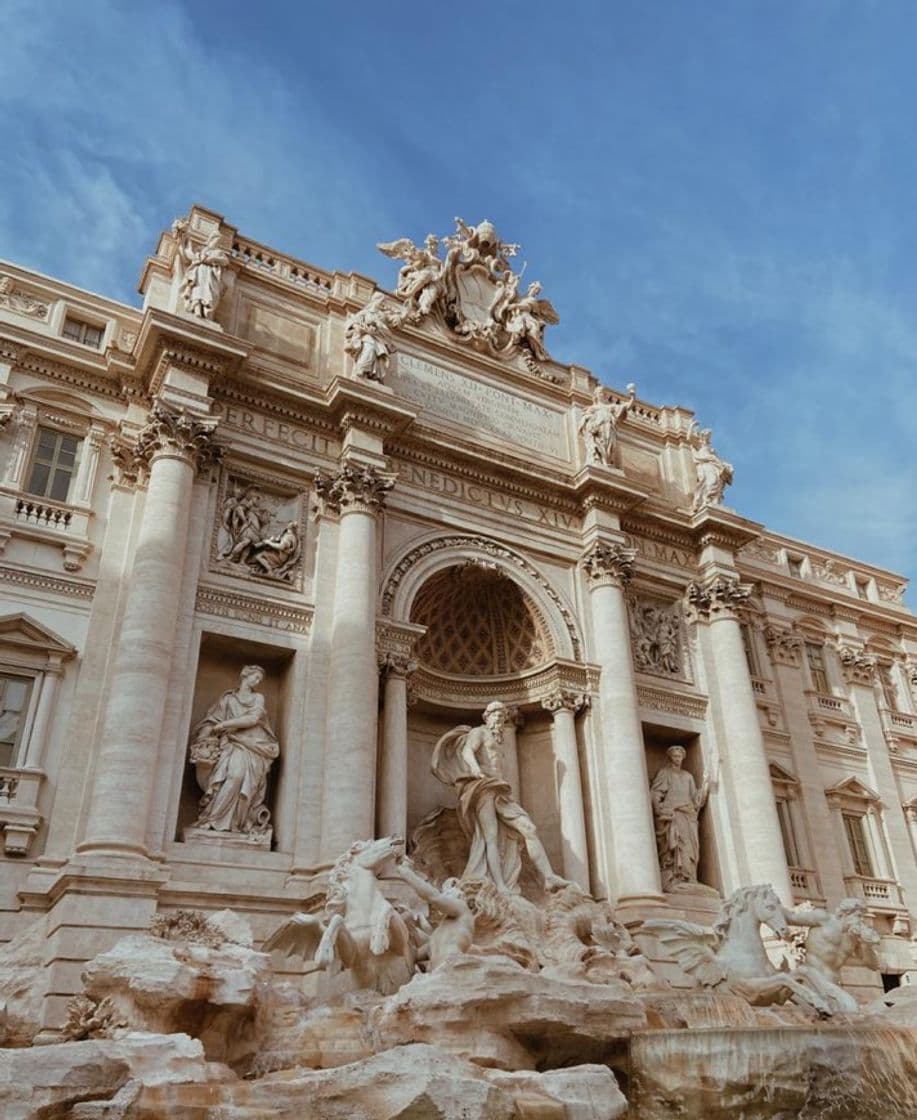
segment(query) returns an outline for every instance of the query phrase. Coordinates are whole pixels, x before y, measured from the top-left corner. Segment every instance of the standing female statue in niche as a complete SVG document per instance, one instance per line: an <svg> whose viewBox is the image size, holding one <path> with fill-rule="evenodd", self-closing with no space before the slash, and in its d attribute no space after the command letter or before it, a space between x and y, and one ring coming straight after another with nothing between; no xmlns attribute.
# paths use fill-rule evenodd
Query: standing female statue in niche
<svg viewBox="0 0 917 1120"><path fill-rule="evenodd" d="M708 797L709 785L706 777L698 790L692 775L682 767L687 753L682 746L676 744L667 749L668 762L658 771L651 785L651 797L655 818L657 844L663 890L670 891L697 883L697 868L700 854L698 816Z"/></svg>
<svg viewBox="0 0 917 1120"><path fill-rule="evenodd" d="M264 804L268 771L279 754L279 743L269 724L264 696L255 690L266 674L260 666L250 665L242 669L238 687L223 694L192 732L189 760L196 765L198 782L205 791L194 827L222 832L247 834L253 837L267 832L271 813Z"/></svg>

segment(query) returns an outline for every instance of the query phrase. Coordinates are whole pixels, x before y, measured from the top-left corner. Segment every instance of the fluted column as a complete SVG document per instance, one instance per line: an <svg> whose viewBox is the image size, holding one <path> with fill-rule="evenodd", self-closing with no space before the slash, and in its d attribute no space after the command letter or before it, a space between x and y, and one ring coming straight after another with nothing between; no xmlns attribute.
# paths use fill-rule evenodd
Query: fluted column
<svg viewBox="0 0 917 1120"><path fill-rule="evenodd" d="M405 837L407 826L407 787L408 765L407 716L407 682L409 675L416 670L416 663L403 653L387 652L378 658L384 681L382 743L379 764L379 782L377 810L378 831L381 836L396 835Z"/></svg>
<svg viewBox="0 0 917 1120"><path fill-rule="evenodd" d="M590 592L595 659L600 667L599 700L604 741L603 750L607 785L606 794L610 812L618 903L661 898L660 883L644 744L639 714L624 589L634 570L635 550L616 544L600 542L593 545L582 561Z"/></svg>
<svg viewBox="0 0 917 1120"><path fill-rule="evenodd" d="M589 874L588 851L582 781L576 736L575 715L587 702L587 697L566 690L558 689L542 701L542 707L552 714L552 738L555 757L558 767L558 788L564 877L574 882L585 890L589 890Z"/></svg>
<svg viewBox="0 0 917 1120"><path fill-rule="evenodd" d="M95 772L85 837L77 850L127 856L145 856L147 820L170 669L188 531L192 488L196 471L213 463L220 453L211 439L214 423L156 405L130 453L121 448L119 464L129 465L135 478L149 470L147 490L131 578L117 648Z"/></svg>
<svg viewBox="0 0 917 1120"><path fill-rule="evenodd" d="M347 464L333 478L316 477L316 490L322 503L340 516L329 678L327 751L322 804L322 859L333 860L355 840L374 836L378 686L378 673L375 645L377 520L394 480L368 466Z"/></svg>
<svg viewBox="0 0 917 1120"><path fill-rule="evenodd" d="M688 589L688 602L698 623L708 625L712 658L711 689L724 735L723 770L737 814L733 826L741 841L747 885L770 883L785 904L793 905L792 889L784 852L768 763L738 617L750 594L751 587L720 575L705 583L692 583Z"/></svg>

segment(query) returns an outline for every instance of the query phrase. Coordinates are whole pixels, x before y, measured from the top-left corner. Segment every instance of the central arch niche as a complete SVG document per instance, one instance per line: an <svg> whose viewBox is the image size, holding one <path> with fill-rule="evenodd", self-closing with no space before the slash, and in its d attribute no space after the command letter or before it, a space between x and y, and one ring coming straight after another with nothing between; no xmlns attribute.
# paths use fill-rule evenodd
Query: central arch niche
<svg viewBox="0 0 917 1120"><path fill-rule="evenodd" d="M447 568L434 575L421 588L412 607L410 621L428 627L416 647L416 658L420 664L438 673L457 676L504 677L538 667L553 659L554 651L550 633L539 611L518 585L497 567L473 560Z"/></svg>
<svg viewBox="0 0 917 1120"><path fill-rule="evenodd" d="M523 727L507 729L504 750L505 775L534 821L554 866L563 866L557 771L552 741L550 716L532 696L530 681L550 673L557 660L555 641L542 609L504 567L486 559L464 559L430 574L417 591L410 606L409 622L427 628L416 644L413 655L418 667L413 684L416 700L408 711L407 828L409 837L421 819L438 806L454 806L454 791L434 778L429 766L434 743L442 734L459 724L479 724L485 703L497 698L523 710Z"/></svg>

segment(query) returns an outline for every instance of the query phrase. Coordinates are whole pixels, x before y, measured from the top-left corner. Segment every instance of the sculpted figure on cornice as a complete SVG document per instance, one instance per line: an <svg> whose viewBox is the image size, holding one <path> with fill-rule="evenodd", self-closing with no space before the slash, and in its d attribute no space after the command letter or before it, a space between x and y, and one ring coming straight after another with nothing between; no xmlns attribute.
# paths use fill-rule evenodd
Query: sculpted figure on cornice
<svg viewBox="0 0 917 1120"><path fill-rule="evenodd" d="M212 320L223 293L223 270L231 264L230 254L220 247L220 231L213 231L202 248L195 247L188 235L189 224L186 219L176 219L172 224L172 232L175 239L178 256L183 265L183 274L180 286L180 294L185 311L199 318Z"/></svg>
<svg viewBox="0 0 917 1120"><path fill-rule="evenodd" d="M256 487L233 478L223 502L217 538L217 558L226 565L243 569L250 574L287 581L293 580L302 552L301 532L298 520L284 519L277 525L278 515L292 512L291 501L275 498L272 502Z"/></svg>
<svg viewBox="0 0 917 1120"><path fill-rule="evenodd" d="M584 437L588 462L608 466L614 466L618 426L633 406L635 395L635 385L631 383L627 385L628 396L618 401L613 402L608 399L606 392L600 384L595 387L592 404L584 412L578 429Z"/></svg>
<svg viewBox="0 0 917 1120"><path fill-rule="evenodd" d="M265 677L264 669L254 664L242 669L238 686L226 692L208 710L202 721L192 730L188 760L195 766L198 783L204 791L194 828L245 835L253 841L263 841L270 836L270 812L265 805L268 771L280 752L280 745L269 724L264 696L255 690Z"/></svg>
<svg viewBox="0 0 917 1120"><path fill-rule="evenodd" d="M667 763L660 768L651 784L651 797L655 820L657 846L663 889L669 891L697 884L697 868L700 854L698 816L707 799L710 784L705 777L699 790L693 777L683 766L686 756L685 748L677 744L667 748Z"/></svg>
<svg viewBox="0 0 917 1120"><path fill-rule="evenodd" d="M734 473L732 465L720 458L711 444L712 433L711 429L701 429L694 420L688 435L695 466L696 482L692 506L693 513L709 506L722 504L726 486L733 481Z"/></svg>
<svg viewBox="0 0 917 1120"><path fill-rule="evenodd" d="M493 701L485 708L482 725L475 728L464 725L455 728L440 738L434 747L431 768L436 778L456 791L458 819L470 848L462 879L488 880L502 893L517 893L523 846L546 888L551 891L566 886L568 882L554 872L534 824L524 809L515 801L511 788L503 775L502 758L505 727L509 718L509 709L501 701Z"/></svg>
<svg viewBox="0 0 917 1120"><path fill-rule="evenodd" d="M521 275L514 272L509 260L517 254L520 246L502 242L488 219L471 228L458 217L455 232L442 238L429 234L422 248L407 238L379 244L379 250L391 258L406 261L400 271L396 291L405 300L400 322L417 323L430 316L437 316L458 339L495 356L518 353L532 372L543 374L540 364L549 360L543 341L544 327L560 321L551 303L541 297L541 284L532 281L524 294L519 294Z"/></svg>
<svg viewBox="0 0 917 1120"><path fill-rule="evenodd" d="M345 350L354 356L353 374L355 378L382 382L392 353L395 348L391 327L397 320L396 316L385 308L385 293L376 292L365 307L348 317L345 326Z"/></svg>
<svg viewBox="0 0 917 1120"><path fill-rule="evenodd" d="M684 676L681 619L677 604L666 604L635 598L630 605L630 618L634 666L637 671L663 676L680 677Z"/></svg>

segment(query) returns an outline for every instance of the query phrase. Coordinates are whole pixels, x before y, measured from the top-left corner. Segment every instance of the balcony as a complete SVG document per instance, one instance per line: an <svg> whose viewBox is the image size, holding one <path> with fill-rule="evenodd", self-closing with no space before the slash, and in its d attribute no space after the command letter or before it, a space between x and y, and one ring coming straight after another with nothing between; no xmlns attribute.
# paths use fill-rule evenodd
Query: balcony
<svg viewBox="0 0 917 1120"><path fill-rule="evenodd" d="M7 491L0 495L0 550L14 536L59 546L63 551L63 568L72 572L79 571L92 548L88 536L91 513L88 509L39 497L20 491Z"/></svg>
<svg viewBox="0 0 917 1120"><path fill-rule="evenodd" d="M817 875L813 869L794 867L788 867L795 901L801 901L808 900L823 901Z"/></svg>
<svg viewBox="0 0 917 1120"><path fill-rule="evenodd" d="M899 745L917 746L917 716L912 714L882 707L880 713L883 728L891 749L896 749Z"/></svg>
<svg viewBox="0 0 917 1120"><path fill-rule="evenodd" d="M28 854L29 848L42 819L37 809L38 794L45 774L40 770L28 769L0 768L0 829L3 835L4 853L9 856L23 856Z"/></svg>
<svg viewBox="0 0 917 1120"><path fill-rule="evenodd" d="M855 875L844 876L845 887L850 897L859 898L863 900L872 908L895 911L904 909L899 886L895 881L878 878Z"/></svg>

